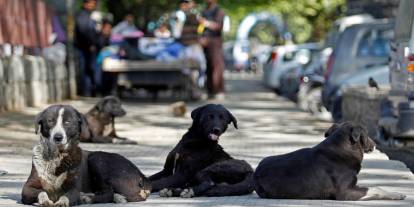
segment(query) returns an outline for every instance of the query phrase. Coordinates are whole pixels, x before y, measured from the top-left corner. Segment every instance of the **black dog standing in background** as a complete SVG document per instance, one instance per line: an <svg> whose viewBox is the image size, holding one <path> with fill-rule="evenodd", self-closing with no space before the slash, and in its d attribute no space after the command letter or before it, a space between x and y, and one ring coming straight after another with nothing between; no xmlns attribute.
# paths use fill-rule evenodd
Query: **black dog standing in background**
<svg viewBox="0 0 414 207"><path fill-rule="evenodd" d="M152 188L154 192L160 191L160 196L166 197L175 196L187 197L200 196L231 196L249 194L253 192L253 186L252 179L253 169L245 160L236 160L226 153L218 143L219 137L226 131L228 124L233 123L234 127L237 128L237 122L234 116L226 109L221 105L209 104L195 109L191 114L193 121L192 125L176 146L168 155L163 170L149 178L152 182Z"/></svg>
<svg viewBox="0 0 414 207"><path fill-rule="evenodd" d="M366 188L357 186L357 175L360 171L364 153L372 152L375 147L375 143L368 136L366 129L348 122L337 125L333 125L325 134L326 139L312 148L306 148L282 155L267 157L260 162L254 174L255 189L258 195L262 198L287 199L321 199L344 200L374 200L378 199L391 200L400 200L405 198L403 194L387 192L377 187L372 187Z"/></svg>
<svg viewBox="0 0 414 207"><path fill-rule="evenodd" d="M33 148L32 169L29 177L22 190L22 204L28 204L39 203L40 206L47 207L66 207L81 204L115 202L120 203L142 201L148 197L151 189L150 183L134 164L124 157L118 154L102 152L90 152L82 150L78 145L79 144L80 134L88 130L87 123L81 114L71 106L63 105L54 105L49 107L37 115L35 121L35 133L40 132L40 142Z"/></svg>
<svg viewBox="0 0 414 207"><path fill-rule="evenodd" d="M87 113L85 115L90 129L88 133L83 133L81 136L81 142L106 143L129 144L138 144L134 141L130 140L126 138L119 137L116 133L115 126L115 117L122 117L126 115L126 111L122 107L121 101L117 98L113 96L107 96L102 99Z"/></svg>

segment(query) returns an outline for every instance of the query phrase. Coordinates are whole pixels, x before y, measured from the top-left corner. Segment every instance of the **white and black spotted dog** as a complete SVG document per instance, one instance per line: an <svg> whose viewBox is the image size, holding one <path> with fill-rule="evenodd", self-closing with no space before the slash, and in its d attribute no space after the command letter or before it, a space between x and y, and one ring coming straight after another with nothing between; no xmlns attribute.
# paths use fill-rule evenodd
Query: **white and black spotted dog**
<svg viewBox="0 0 414 207"><path fill-rule="evenodd" d="M35 132L40 134L40 142L33 149L32 169L29 177L23 188L22 195L22 203L27 204L32 204L38 202L40 206L52 206L63 207L75 205L80 203L80 192L82 188L82 180L87 174L86 159L87 157L78 145L80 133L87 128L87 124L81 114L72 107L63 105L53 105L38 114L35 120Z"/></svg>
<svg viewBox="0 0 414 207"><path fill-rule="evenodd" d="M118 154L102 152L90 152L82 150L79 146L80 134L88 130L87 120L80 113L71 106L63 105L54 105L47 108L36 117L35 122L35 129L36 133L40 133L40 141L33 149L33 156L31 173L22 190L22 203L27 204L33 204L37 202L41 207L67 207L80 204L99 203L107 203L114 202L119 203L143 201L148 197L151 189L150 183L134 164L124 157Z"/></svg>

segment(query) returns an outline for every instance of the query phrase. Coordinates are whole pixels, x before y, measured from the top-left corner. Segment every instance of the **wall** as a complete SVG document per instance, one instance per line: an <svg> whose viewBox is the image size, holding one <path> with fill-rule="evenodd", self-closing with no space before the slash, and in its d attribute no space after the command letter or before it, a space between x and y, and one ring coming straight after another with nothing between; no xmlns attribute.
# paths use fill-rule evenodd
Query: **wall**
<svg viewBox="0 0 414 207"><path fill-rule="evenodd" d="M70 73L66 68L65 65L58 64L48 61L41 57L35 56L10 56L8 57L0 57L0 111L16 111L28 106L35 107L43 106L47 104L61 101L65 99L75 98L76 94L76 83L74 73Z"/></svg>

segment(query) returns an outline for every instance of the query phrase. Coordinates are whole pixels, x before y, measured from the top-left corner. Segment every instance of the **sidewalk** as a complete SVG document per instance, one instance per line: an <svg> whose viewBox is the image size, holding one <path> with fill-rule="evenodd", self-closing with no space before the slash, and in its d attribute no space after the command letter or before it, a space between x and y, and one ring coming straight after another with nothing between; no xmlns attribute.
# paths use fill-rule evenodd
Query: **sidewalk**
<svg viewBox="0 0 414 207"><path fill-rule="evenodd" d="M227 132L220 140L221 145L235 158L244 159L256 167L259 161L266 156L286 153L300 148L313 146L322 140L324 131L329 127L331 123L317 121L308 114L300 111L291 103L275 95L261 86L259 78L248 75L232 75L227 82L228 95L226 100L222 102L238 119L239 131L230 126ZM150 175L160 170L168 153L178 141L192 122L188 112L185 118L174 118L169 110L169 104L161 103L138 103L128 102L124 104L128 112L127 116L118 120L117 129L121 136L131 138L138 141L139 145L134 146L82 144L82 148L89 150L101 150L119 153L127 157L137 165L145 175ZM153 194L146 202L136 203L130 203L123 206L291 206L414 206L414 176L403 163L389 160L385 154L376 151L365 156L362 170L359 176L359 186L379 186L386 190L399 192L408 195L405 201L363 201L353 202L306 200L279 200L259 199L256 194L236 197L182 199L178 198L160 198L157 194ZM23 112L17 113L9 113L0 115L0 170L8 170L8 175L0 175L0 206L22 206L16 202L20 200L21 189L29 174L31 166L31 148L38 138L34 133L34 127L33 123L34 115L42 109L29 108ZM66 102L73 105L81 111L86 112L96 100L89 99L85 100ZM190 110L205 103L192 103L189 109ZM112 204L92 205L95 206L121 206Z"/></svg>

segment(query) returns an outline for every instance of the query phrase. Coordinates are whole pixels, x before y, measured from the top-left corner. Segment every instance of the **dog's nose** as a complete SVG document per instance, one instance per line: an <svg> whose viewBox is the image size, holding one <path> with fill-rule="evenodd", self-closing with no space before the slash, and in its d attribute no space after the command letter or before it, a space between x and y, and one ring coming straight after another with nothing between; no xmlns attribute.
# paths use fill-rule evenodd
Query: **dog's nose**
<svg viewBox="0 0 414 207"><path fill-rule="evenodd" d="M55 142L61 142L63 139L63 135L59 133L58 133L54 135L53 138Z"/></svg>
<svg viewBox="0 0 414 207"><path fill-rule="evenodd" d="M218 135L222 132L221 131L219 128L213 128L213 134Z"/></svg>

